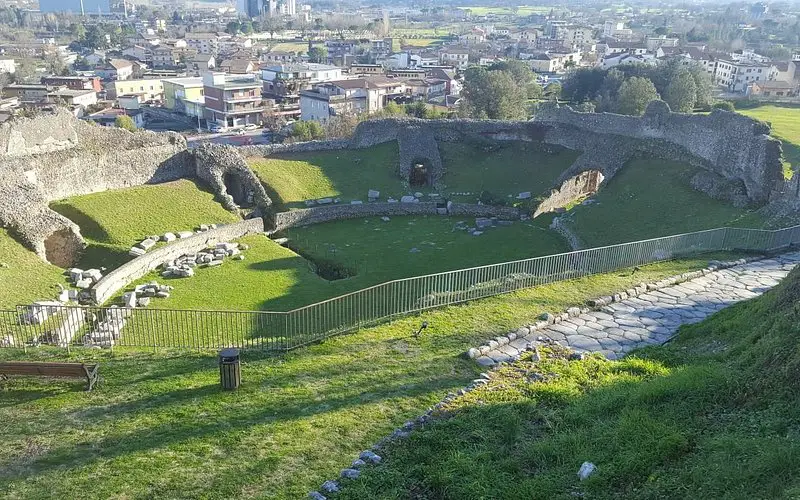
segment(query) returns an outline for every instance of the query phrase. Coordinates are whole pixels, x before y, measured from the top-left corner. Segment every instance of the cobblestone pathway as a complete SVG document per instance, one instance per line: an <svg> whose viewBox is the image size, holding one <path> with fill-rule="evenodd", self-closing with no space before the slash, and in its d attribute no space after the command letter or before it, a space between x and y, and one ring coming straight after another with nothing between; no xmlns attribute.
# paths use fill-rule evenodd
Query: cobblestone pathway
<svg viewBox="0 0 800 500"><path fill-rule="evenodd" d="M737 302L758 296L778 284L800 260L800 252L796 252L713 272L698 278L658 290L652 291L605 306L600 310L587 313L550 325L531 334L532 338L521 338L496 348L475 360L482 365L491 365L516 358L536 336L548 337L579 352L600 352L613 360L636 348L651 344L662 344L673 336L681 325L698 322L720 310Z"/></svg>

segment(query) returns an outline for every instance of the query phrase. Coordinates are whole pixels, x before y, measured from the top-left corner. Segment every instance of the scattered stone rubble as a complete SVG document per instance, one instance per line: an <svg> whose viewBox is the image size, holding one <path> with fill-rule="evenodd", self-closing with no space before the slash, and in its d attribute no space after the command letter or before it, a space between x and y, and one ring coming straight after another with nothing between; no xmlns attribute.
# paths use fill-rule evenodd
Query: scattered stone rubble
<svg viewBox="0 0 800 500"><path fill-rule="evenodd" d="M162 277L169 278L184 278L194 276L196 267L215 267L223 264L224 259L230 257L236 260L243 260L244 256L240 252L249 248L247 245L237 243L221 242L212 247L200 251L196 253L185 254L175 259L163 263Z"/></svg>
<svg viewBox="0 0 800 500"><path fill-rule="evenodd" d="M145 254L159 242L171 243L179 239L184 239L200 233L206 232L217 228L217 224L202 224L194 231L181 231L176 233L168 232L161 235L150 235L129 249L129 255L133 257L138 257Z"/></svg>

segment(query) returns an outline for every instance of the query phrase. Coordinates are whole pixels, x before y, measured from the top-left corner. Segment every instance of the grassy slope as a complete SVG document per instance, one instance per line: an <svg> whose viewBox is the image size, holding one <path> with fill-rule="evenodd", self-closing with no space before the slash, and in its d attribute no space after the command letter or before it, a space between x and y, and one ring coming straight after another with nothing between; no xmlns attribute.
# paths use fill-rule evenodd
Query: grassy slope
<svg viewBox="0 0 800 500"><path fill-rule="evenodd" d="M760 120L770 122L772 126L772 135L777 138L783 141L783 148L786 159L789 163L792 171L796 171L800 170L800 108L776 105L765 105L753 108L739 110L740 113Z"/></svg>
<svg viewBox="0 0 800 500"><path fill-rule="evenodd" d="M619 362L609 362L599 357L570 362L549 352L539 365L526 360L500 371L494 381L445 408L444 417L391 450L383 464L371 470L337 498L575 498L611 499L718 498L796 498L800 491L800 472L794 465L800 458L799 408L797 402L800 355L796 339L799 333L797 301L800 297L800 270L796 270L779 288L761 298L734 306L699 324L683 328L677 340L664 347L649 348ZM579 482L575 474L585 460L597 464L598 472L586 482Z"/></svg>
<svg viewBox="0 0 800 500"><path fill-rule="evenodd" d="M294 244L316 259L329 259L356 271L360 277L351 279L365 286L388 280L422 275L569 251L561 237L547 228L548 221L518 222L510 226L487 229L481 236L475 236L465 231L454 230L454 225L461 220L474 226L474 221L468 218L432 217L396 217L385 223L378 218L342 221L289 230L287 234Z"/></svg>
<svg viewBox="0 0 800 500"><path fill-rule="evenodd" d="M514 196L523 191L531 191L534 196L545 193L555 182L558 176L573 164L580 152L552 147L557 153L547 153L540 150L537 145L523 142L500 143L501 149L495 152L486 152L478 147L462 143L440 143L440 152L446 171L444 181L449 191L481 193L484 189L499 198L505 198L510 194ZM477 197L473 196L470 201L475 202Z"/></svg>
<svg viewBox="0 0 800 500"><path fill-rule="evenodd" d="M453 233L453 226L459 219L432 217L398 217L386 222L373 218L335 222L290 230L287 234L293 243L315 259L328 259L356 271L356 275L345 280L327 281L316 275L306 260L262 236L252 236L242 239L252 247L245 252L246 260L239 262L230 260L218 268L198 269L194 278L164 280L154 272L138 282L165 281L176 288L171 298L153 302L154 307L187 309L288 310L377 284L389 280L561 252L567 249L556 234L546 229L546 222L516 223L512 226L493 228L477 238L460 230ZM222 283L226 293L210 297L208 291ZM416 254L409 251L416 247L420 251Z"/></svg>
<svg viewBox="0 0 800 500"><path fill-rule="evenodd" d="M0 440L5 446L0 458L0 491L12 498L92 497L205 498L235 497L302 498L324 480L335 476L357 453L446 394L477 376L477 365L458 356L468 347L536 318L544 310L560 310L591 297L626 288L632 284L694 269L706 263L704 259L647 265L635 273L621 272L562 283L427 313L338 338L276 358L265 358L253 353L244 353L243 386L237 393L224 393L219 389L215 355L93 351L77 350L70 356L43 349L28 353L26 359L98 360L101 364L102 383L91 393L83 393L79 383L20 378L1 383L0 412ZM408 338L423 319L431 324L421 340ZM23 353L0 349L0 359L20 359Z"/></svg>
<svg viewBox="0 0 800 500"><path fill-rule="evenodd" d="M379 189L384 199L420 191L426 193L437 191L443 194L455 192L469 192L475 194L465 197L457 195L450 197L456 201L476 202L479 192L486 190L503 199L509 194L515 195L522 191L531 191L538 194L551 187L557 177L572 164L578 156L577 152L565 150L552 154L541 152L533 145L522 142L503 143L499 152L488 152L467 144L439 144L446 174L438 188L408 188L396 174L398 155L396 143L392 142L364 150L323 152L286 155L275 158L250 159L249 164L264 182L276 201L287 207L301 207L304 200L339 196L346 202L353 200L365 200L369 189Z"/></svg>
<svg viewBox="0 0 800 500"><path fill-rule="evenodd" d="M329 197L342 197L345 202L356 199L366 201L368 189L379 189L384 197L393 196L398 197L407 192L396 172L398 153L396 143L386 143L369 149L352 151L332 151L296 154L249 160L250 165L264 183L275 201L286 207L304 207L301 201Z"/></svg>
<svg viewBox="0 0 800 500"><path fill-rule="evenodd" d="M19 304L26 304L36 300L54 300L58 292L56 283L67 285L62 269L45 262L13 238L6 229L0 228L0 308L11 308ZM4 262L8 267L2 266Z"/></svg>
<svg viewBox="0 0 800 500"><path fill-rule="evenodd" d="M80 226L83 235L90 245L82 261L87 267L96 266L116 267L129 259L127 253L131 246L143 239L148 235L192 230L201 224L234 222L240 220L214 200L214 195L188 179L163 184L138 186L75 197L53 203L51 207Z"/></svg>
<svg viewBox="0 0 800 500"><path fill-rule="evenodd" d="M627 165L594 196L595 204L576 206L570 213L570 224L588 247L639 240L731 225L746 227L760 227L764 222L759 215L751 211L735 208L730 203L711 199L704 194L691 188L688 182L696 170L687 165L659 160L636 160Z"/></svg>

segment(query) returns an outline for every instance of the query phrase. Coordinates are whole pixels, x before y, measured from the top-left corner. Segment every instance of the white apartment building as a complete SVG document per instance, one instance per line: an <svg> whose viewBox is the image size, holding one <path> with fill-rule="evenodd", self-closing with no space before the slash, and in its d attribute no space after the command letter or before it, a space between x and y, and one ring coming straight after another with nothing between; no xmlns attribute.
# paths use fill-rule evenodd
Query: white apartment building
<svg viewBox="0 0 800 500"><path fill-rule="evenodd" d="M770 63L740 62L721 59L717 61L714 79L716 84L726 88L730 92L744 93L749 85L756 82L762 82L775 80L778 72L777 68Z"/></svg>

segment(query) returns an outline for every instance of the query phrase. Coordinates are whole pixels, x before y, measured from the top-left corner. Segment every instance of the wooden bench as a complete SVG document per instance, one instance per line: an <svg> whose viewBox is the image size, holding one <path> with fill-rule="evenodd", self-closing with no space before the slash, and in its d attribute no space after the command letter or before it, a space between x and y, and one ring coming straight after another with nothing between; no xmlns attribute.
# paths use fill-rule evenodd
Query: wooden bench
<svg viewBox="0 0 800 500"><path fill-rule="evenodd" d="M87 380L87 391L91 391L94 386L98 381L99 376L98 374L99 364L89 365L81 363L37 362L0 362L0 376L6 378L9 376L33 376L67 378L82 378Z"/></svg>

